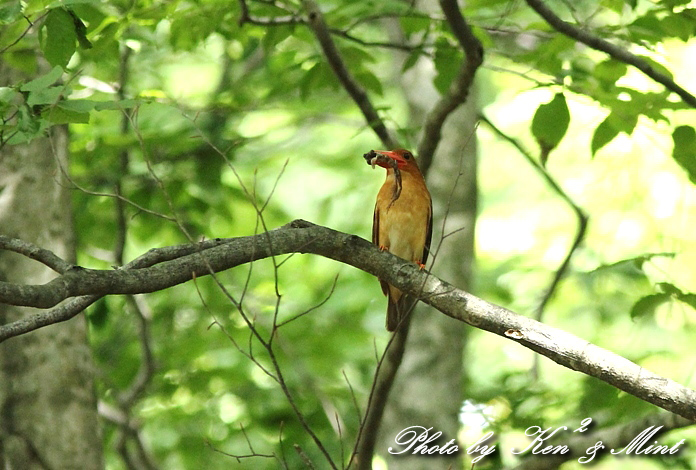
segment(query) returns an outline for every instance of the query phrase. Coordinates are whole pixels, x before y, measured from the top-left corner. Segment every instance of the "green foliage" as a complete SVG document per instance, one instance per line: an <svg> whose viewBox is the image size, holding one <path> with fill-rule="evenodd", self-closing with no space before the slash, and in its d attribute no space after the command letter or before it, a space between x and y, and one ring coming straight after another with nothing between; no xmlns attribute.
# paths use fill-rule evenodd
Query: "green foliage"
<svg viewBox="0 0 696 470"><path fill-rule="evenodd" d="M54 8L48 12L47 16L42 26L41 44L44 55L51 65L58 66L65 68L76 49L77 35L72 17L64 8Z"/></svg>
<svg viewBox="0 0 696 470"><path fill-rule="evenodd" d="M692 126L678 126L672 134L672 138L674 144L672 156L677 162L687 173L691 181L696 185L696 132Z"/></svg>
<svg viewBox="0 0 696 470"><path fill-rule="evenodd" d="M541 104L538 108L534 115L531 126L532 133L540 146L542 153L547 155L552 150L557 147L561 140L567 132L570 120L570 114L566 103L565 96L561 93L557 93L549 103Z"/></svg>
<svg viewBox="0 0 696 470"><path fill-rule="evenodd" d="M660 292L648 295L637 301L631 310L631 317L634 318L649 316L653 316L657 308L674 300L682 302L696 309L696 294L690 293L685 293L675 286L669 283L662 282L657 284L657 288Z"/></svg>

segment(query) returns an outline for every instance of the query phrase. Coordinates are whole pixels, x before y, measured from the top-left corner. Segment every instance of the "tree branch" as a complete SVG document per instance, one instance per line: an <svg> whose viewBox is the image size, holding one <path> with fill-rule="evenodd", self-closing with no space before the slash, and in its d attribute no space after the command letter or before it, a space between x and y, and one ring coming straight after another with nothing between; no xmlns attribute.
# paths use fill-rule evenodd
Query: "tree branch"
<svg viewBox="0 0 696 470"><path fill-rule="evenodd" d="M327 60L334 73L343 87L348 93L361 111L367 123L381 141L384 146L388 148L398 147L397 141L392 137L383 121L372 104L364 88L356 81L347 68L332 38L331 33L317 4L312 0L304 0L303 4L307 13L308 23L318 41Z"/></svg>
<svg viewBox="0 0 696 470"><path fill-rule="evenodd" d="M568 269L571 260L574 254L584 239L588 223L589 218L585 213L561 187L558 183L549 173L546 168L537 162L533 157L522 145L519 141L505 133L494 124L484 115L480 114L479 119L486 124L500 137L514 146L527 161L542 177L551 188L574 212L577 220L577 227L574 239L564 259L561 264L557 269L552 279L534 313L534 318L538 321L542 321L544 310L549 301L555 292L558 285ZM533 370L534 376L538 378L538 355L535 359Z"/></svg>
<svg viewBox="0 0 696 470"><path fill-rule="evenodd" d="M569 23L564 21L545 5L543 0L524 0L533 9L551 26L558 31L592 48L606 53L617 60L637 68L646 75L681 97L683 101L692 107L696 108L696 97L680 86L669 77L654 69L649 63L625 49L609 42Z"/></svg>
<svg viewBox="0 0 696 470"><path fill-rule="evenodd" d="M64 260L52 252L48 250L39 247L30 242L25 241L3 235L0 235L0 250L4 250L14 252L39 262L43 264L59 274L64 274L75 266Z"/></svg>
<svg viewBox="0 0 696 470"><path fill-rule="evenodd" d="M562 330L541 323L480 299L441 280L414 264L380 250L373 244L357 236L339 232L298 219L283 227L253 236L208 241L197 244L154 249L120 269L108 270L72 269L55 280L41 286L22 286L5 282L0 284L0 302L18 305L49 305L73 296L88 295L74 301L89 304L99 297L114 294L130 294L154 292L200 277L256 260L288 253L313 253L350 265L374 275L405 292L413 295L450 317L514 341L566 367L597 378L641 399L691 420L696 420L696 391L646 370L631 361ZM58 309L69 308L69 304L0 327L0 341L61 320ZM145 261L150 262L157 259L163 260L148 267L134 268ZM180 253L182 257L172 258L172 253Z"/></svg>
<svg viewBox="0 0 696 470"><path fill-rule="evenodd" d="M465 53L465 60L447 92L432 108L425 120L423 128L423 135L418 147L419 164L423 172L426 173L431 163L436 149L441 139L442 128L446 119L457 107L466 102L477 70L483 62L483 48L480 42L474 35L460 11L456 0L440 0L440 6L449 24L451 29Z"/></svg>
<svg viewBox="0 0 696 470"><path fill-rule="evenodd" d="M376 441L390 392L403 358L413 312L412 310L402 322L388 344L382 359L378 364L369 397L366 412L360 427L355 448L348 465L349 469L354 458L356 462L356 470L371 470Z"/></svg>

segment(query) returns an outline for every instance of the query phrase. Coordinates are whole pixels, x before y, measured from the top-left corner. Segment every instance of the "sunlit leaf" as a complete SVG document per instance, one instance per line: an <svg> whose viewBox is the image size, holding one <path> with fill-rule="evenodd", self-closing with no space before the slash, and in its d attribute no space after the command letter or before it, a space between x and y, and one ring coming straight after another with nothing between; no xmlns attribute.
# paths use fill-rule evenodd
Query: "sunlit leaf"
<svg viewBox="0 0 696 470"><path fill-rule="evenodd" d="M672 155L675 160L687 173L692 183L696 184L696 131L693 127L684 125L676 128L672 134L673 141L674 145Z"/></svg>
<svg viewBox="0 0 696 470"><path fill-rule="evenodd" d="M438 46L435 52L434 63L437 73L433 82L436 88L441 94L445 94L449 88L461 65L462 57L458 50L454 48L446 41L439 41Z"/></svg>
<svg viewBox="0 0 696 470"><path fill-rule="evenodd" d="M637 115L633 114L624 114L620 115L612 111L599 125L595 130L591 144L591 152L594 157L597 151L614 139L621 131L629 135L633 132L637 123Z"/></svg>
<svg viewBox="0 0 696 470"><path fill-rule="evenodd" d="M56 82L62 75L63 71L60 66L55 66L53 69L44 75L37 78L26 83L20 87L21 91L29 92L36 91L46 88Z"/></svg>
<svg viewBox="0 0 696 470"><path fill-rule="evenodd" d="M42 27L44 33L42 36L42 50L46 58L51 65L58 66L65 68L76 49L77 36L73 19L69 13L63 7L50 10Z"/></svg>
<svg viewBox="0 0 696 470"><path fill-rule="evenodd" d="M656 309L661 305L671 299L670 295L666 293L658 293L645 296L636 302L631 310L630 315L632 319L636 319L636 318L654 315Z"/></svg>
<svg viewBox="0 0 696 470"><path fill-rule="evenodd" d="M542 150L547 152L555 148L560 142L568 130L570 119L570 115L564 95L558 92L551 101L540 105L537 109L533 118L531 129L533 134Z"/></svg>
<svg viewBox="0 0 696 470"><path fill-rule="evenodd" d="M593 72L593 76L599 80L603 87L607 88L614 85L618 79L625 75L628 69L627 65L617 60L609 59L595 65Z"/></svg>

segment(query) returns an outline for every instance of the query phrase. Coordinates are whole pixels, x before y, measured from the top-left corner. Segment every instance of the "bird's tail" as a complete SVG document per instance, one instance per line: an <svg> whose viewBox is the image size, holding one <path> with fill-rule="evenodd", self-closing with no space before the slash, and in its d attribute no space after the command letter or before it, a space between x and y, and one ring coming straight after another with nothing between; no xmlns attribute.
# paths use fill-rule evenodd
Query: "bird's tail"
<svg viewBox="0 0 696 470"><path fill-rule="evenodd" d="M399 293L399 295L395 295L390 290L388 297L388 304L386 322L386 329L390 332L394 332L405 317L409 314L415 303L415 300L410 296Z"/></svg>

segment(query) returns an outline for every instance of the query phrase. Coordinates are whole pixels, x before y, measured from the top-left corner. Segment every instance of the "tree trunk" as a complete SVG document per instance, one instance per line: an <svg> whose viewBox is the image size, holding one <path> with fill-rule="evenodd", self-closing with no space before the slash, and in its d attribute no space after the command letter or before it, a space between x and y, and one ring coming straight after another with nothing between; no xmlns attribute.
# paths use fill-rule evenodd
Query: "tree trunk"
<svg viewBox="0 0 696 470"><path fill-rule="evenodd" d="M4 469L39 469L66 470L103 468L102 447L93 379L94 369L88 342L85 316L81 315L71 321L51 326L0 344L0 465ZM39 138L26 145L4 146L0 152L0 233L32 242L51 251L68 260L74 260L74 242L69 187L58 165L67 166L68 138L66 128L53 127L50 138ZM43 265L13 253L0 251L0 279L18 283L43 284L55 276ZM35 309L12 307L0 304L0 322L5 323L33 314ZM5 64L0 63L1 86L17 81L21 78Z"/></svg>
<svg viewBox="0 0 696 470"><path fill-rule="evenodd" d="M380 433L377 452L386 458L389 468L408 469L434 469L461 468L461 451L446 457L412 456L413 450L397 455L390 455L388 447L396 447L394 439L400 431L410 426L432 427L430 435L440 431L443 435L431 444L443 445L452 439L456 440L459 427L458 417L463 398L464 366L463 356L468 326L441 315L434 314L429 307L420 304L414 313L402 363L391 391ZM443 129L443 137L427 176L427 182L433 199L434 213L434 229L432 246L435 262L432 272L466 291L470 289L474 249L474 228L477 204L476 173L476 140L475 136L476 106L471 92L468 102L449 117ZM424 115L439 98L432 85L432 62L422 59L401 79L411 107L412 127L423 123ZM462 229L444 239L437 252L443 233L442 226L446 216L444 235Z"/></svg>

